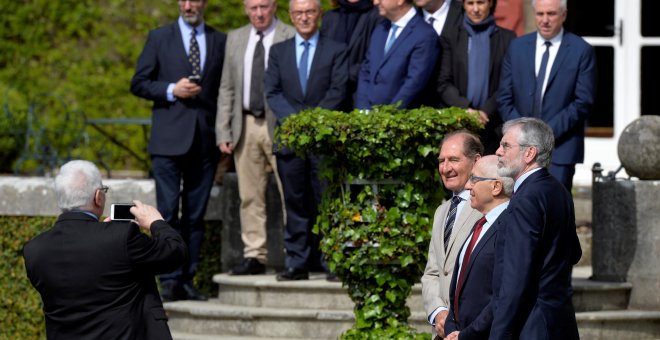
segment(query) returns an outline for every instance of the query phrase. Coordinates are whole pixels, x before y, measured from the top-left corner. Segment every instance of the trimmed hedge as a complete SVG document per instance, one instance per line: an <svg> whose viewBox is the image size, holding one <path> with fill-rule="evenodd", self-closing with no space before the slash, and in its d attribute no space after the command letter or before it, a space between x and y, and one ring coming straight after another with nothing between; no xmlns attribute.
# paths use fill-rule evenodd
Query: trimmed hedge
<svg viewBox="0 0 660 340"><path fill-rule="evenodd" d="M55 221L57 217L0 216L0 300L2 304L0 308L0 339L45 339L45 325L40 296L36 290L32 287L26 274L24 262L22 255L22 248L25 243L40 233L50 228ZM210 296L217 295L218 287L212 281L212 276L220 271L220 222L206 222L206 235L202 250L202 261L199 265L195 283L199 289Z"/></svg>

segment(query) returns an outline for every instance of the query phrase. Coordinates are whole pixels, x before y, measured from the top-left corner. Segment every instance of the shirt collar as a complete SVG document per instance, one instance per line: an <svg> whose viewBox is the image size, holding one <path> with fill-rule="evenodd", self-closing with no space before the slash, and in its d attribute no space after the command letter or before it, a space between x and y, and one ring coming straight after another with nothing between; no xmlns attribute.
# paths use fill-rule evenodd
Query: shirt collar
<svg viewBox="0 0 660 340"><path fill-rule="evenodd" d="M406 14L397 21L392 23L392 24L396 25L402 30L417 13L417 12L414 6L410 8L410 9Z"/></svg>
<svg viewBox="0 0 660 340"><path fill-rule="evenodd" d="M470 191L464 189L464 190L457 194L454 194L454 196L458 196L464 201L468 201L470 198Z"/></svg>
<svg viewBox="0 0 660 340"><path fill-rule="evenodd" d="M431 13L424 9L422 9L422 11L425 21L428 21L428 17L432 17L436 19L440 19L444 14L448 13L451 0L446 0L441 6L438 10L433 13Z"/></svg>
<svg viewBox="0 0 660 340"><path fill-rule="evenodd" d="M274 31L277 24L277 19L275 16L272 21L270 26L268 27L263 31L263 35L264 37L270 34ZM252 25L251 26L251 35L257 35L257 32L256 28Z"/></svg>
<svg viewBox="0 0 660 340"><path fill-rule="evenodd" d="M538 167L540 168L533 169L525 173L518 178L515 182L514 188L514 192L516 192L521 184L523 183L525 179L526 179L532 174L540 170L542 168Z"/></svg>
<svg viewBox="0 0 660 340"><path fill-rule="evenodd" d="M319 31L317 30L311 38L307 40L310 44L310 48L312 46L317 46L317 45L319 38ZM300 46L301 44L304 40L297 31L295 35L295 40L296 46Z"/></svg>
<svg viewBox="0 0 660 340"><path fill-rule="evenodd" d="M551 42L553 46L557 46L561 43L564 33L564 29L562 28L558 34L554 37L548 40L547 41ZM546 40L547 39L543 38L537 31L537 37L536 42L537 46L543 46Z"/></svg>
<svg viewBox="0 0 660 340"><path fill-rule="evenodd" d="M504 210L508 207L509 203L509 201L505 201L507 202L502 203L489 211L485 216L487 222L490 224L495 221Z"/></svg>
<svg viewBox="0 0 660 340"><path fill-rule="evenodd" d="M190 36L191 32L192 32L193 26L192 26L184 21L182 17L180 16L178 20L178 22L181 32L185 34L186 36ZM202 21L198 26L194 27L196 30L198 35L202 34L204 31L204 22Z"/></svg>

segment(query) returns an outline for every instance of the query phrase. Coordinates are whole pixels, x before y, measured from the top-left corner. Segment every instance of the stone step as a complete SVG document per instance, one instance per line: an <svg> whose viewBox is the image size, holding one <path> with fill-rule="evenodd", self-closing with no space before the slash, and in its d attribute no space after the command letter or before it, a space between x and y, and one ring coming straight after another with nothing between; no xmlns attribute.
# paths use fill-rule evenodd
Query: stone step
<svg viewBox="0 0 660 340"><path fill-rule="evenodd" d="M622 310L617 311L604 311L576 313L577 322L581 340L586 340L615 339L620 340L651 339L660 339L660 311Z"/></svg>
<svg viewBox="0 0 660 340"><path fill-rule="evenodd" d="M216 274L212 280L220 286L218 298L220 303L228 305L275 308L318 309L328 309L351 310L354 306L345 289L337 282L326 282L324 274L319 273L310 275L310 280L303 281L277 282L273 274L249 276L233 276L226 274ZM604 282L593 281L580 276L579 271L573 281L573 302L576 312L627 309L631 287L630 283ZM408 300L408 305L411 311L424 311L421 289L421 284L414 284L412 293Z"/></svg>
<svg viewBox="0 0 660 340"><path fill-rule="evenodd" d="M212 299L207 302L189 301L171 302L164 304L169 316L169 326L176 333L186 334L219 335L236 335L269 338L306 339L335 339L344 331L350 328L355 320L352 310L309 309L257 307L230 305L221 303L216 299ZM423 331L431 331L422 312L416 312L411 315L409 322L415 327Z"/></svg>
<svg viewBox="0 0 660 340"><path fill-rule="evenodd" d="M216 298L208 302L186 301L171 302L164 304L170 317L169 324L177 340L235 339L242 340L262 338L275 339L335 339L344 331L351 327L354 321L354 316L351 310L338 310L250 307L221 304ZM581 339L585 340L598 339L660 339L660 311L619 310L614 311L578 312L576 316ZM422 312L413 312L409 320L410 324L421 332L431 332Z"/></svg>

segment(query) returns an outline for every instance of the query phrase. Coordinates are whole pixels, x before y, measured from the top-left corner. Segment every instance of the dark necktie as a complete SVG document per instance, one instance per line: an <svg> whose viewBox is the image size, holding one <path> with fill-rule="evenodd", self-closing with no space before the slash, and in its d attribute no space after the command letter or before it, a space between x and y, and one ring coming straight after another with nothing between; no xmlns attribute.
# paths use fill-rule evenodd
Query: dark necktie
<svg viewBox="0 0 660 340"><path fill-rule="evenodd" d="M461 201L461 198L458 196L453 196L451 202L449 212L447 216L444 233L444 239L445 251L448 252L449 245L449 241L453 227L456 216L457 209L458 205Z"/></svg>
<svg viewBox="0 0 660 340"><path fill-rule="evenodd" d="M457 284L455 289L454 306L454 316L456 320L459 320L458 316L459 306L459 299L460 293L465 277L465 272L468 266L471 254L482 230L483 226L486 222L486 218L482 217L476 224L471 238L462 260L461 265L460 271L459 275L457 279Z"/></svg>
<svg viewBox="0 0 660 340"><path fill-rule="evenodd" d="M298 73L299 75L299 79L303 95L305 95L306 91L307 77L308 79L307 71L308 67L309 47L309 41L303 41L302 44L304 48L299 65Z"/></svg>
<svg viewBox="0 0 660 340"><path fill-rule="evenodd" d="M434 22L436 19L433 17L429 17L428 19L428 23L433 26Z"/></svg>
<svg viewBox="0 0 660 340"><path fill-rule="evenodd" d="M547 40L545 43L546 49L542 57L541 63L536 80L536 86L535 90L534 95L533 117L540 118L542 111L542 96L543 86L545 79L546 70L549 58L549 47L553 44Z"/></svg>
<svg viewBox="0 0 660 340"><path fill-rule="evenodd" d="M200 59L200 52L198 43L196 37L197 31L193 28L191 35L190 42L189 62L191 63L192 69L192 76L198 76L201 74Z"/></svg>
<svg viewBox="0 0 660 340"><path fill-rule="evenodd" d="M396 33L399 27L397 25L393 24L392 23L391 30L391 34L386 44L385 50L385 54L386 54L394 43L396 39Z"/></svg>
<svg viewBox="0 0 660 340"><path fill-rule="evenodd" d="M265 57L265 51L263 43L263 32L260 31L256 33L259 35L259 39L256 44L253 57L251 73L250 94L250 110L255 117L259 117L263 116L264 110L263 87L265 63L264 59Z"/></svg>

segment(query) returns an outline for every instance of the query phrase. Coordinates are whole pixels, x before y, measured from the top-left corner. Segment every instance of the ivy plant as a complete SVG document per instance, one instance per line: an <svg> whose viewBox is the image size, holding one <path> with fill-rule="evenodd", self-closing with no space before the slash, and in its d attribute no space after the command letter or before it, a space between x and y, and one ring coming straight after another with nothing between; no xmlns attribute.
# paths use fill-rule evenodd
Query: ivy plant
<svg viewBox="0 0 660 340"><path fill-rule="evenodd" d="M293 149L300 155L314 154L321 157L321 178L327 185L319 210L315 231L323 235L320 247L326 255L329 268L339 276L355 304L355 325L341 336L345 339L408 339L421 337L407 322L410 312L405 301L423 272L431 233L433 212L445 194L437 172L437 153L442 137L448 132L458 129L478 130L482 128L476 115L459 108L438 109L426 107L401 111L394 105L376 107L368 111L355 110L348 113L317 108L304 111L286 118L277 130L278 142Z"/></svg>

